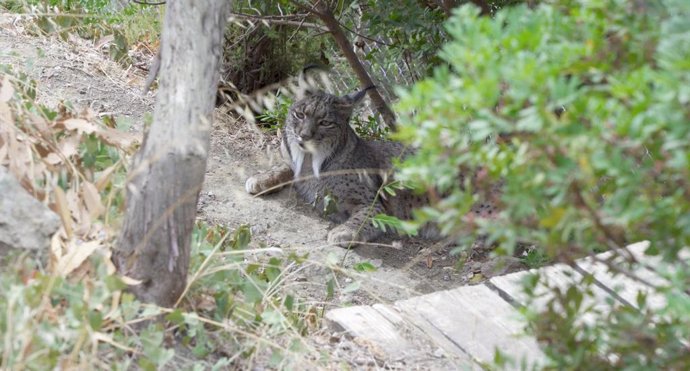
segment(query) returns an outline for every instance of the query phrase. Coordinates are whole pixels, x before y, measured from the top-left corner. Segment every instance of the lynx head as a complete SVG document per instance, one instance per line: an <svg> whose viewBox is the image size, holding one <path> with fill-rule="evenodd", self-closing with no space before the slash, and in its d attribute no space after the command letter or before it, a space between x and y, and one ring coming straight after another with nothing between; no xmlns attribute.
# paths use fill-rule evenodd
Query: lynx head
<svg viewBox="0 0 690 371"><path fill-rule="evenodd" d="M296 175L298 173L305 153L312 154L313 173L318 177L321 164L348 141L349 131L353 130L349 126L349 121L355 106L362 100L368 88L355 93L339 97L321 91L305 92L303 97L297 101L290 107L286 121L285 129L293 159L293 163Z"/></svg>

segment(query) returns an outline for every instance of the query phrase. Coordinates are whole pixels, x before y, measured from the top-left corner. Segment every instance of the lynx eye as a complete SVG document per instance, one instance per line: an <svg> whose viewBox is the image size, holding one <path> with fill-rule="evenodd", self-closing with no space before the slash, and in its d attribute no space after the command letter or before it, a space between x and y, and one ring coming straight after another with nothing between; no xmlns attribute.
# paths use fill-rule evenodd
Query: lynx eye
<svg viewBox="0 0 690 371"><path fill-rule="evenodd" d="M331 127L335 126L335 123L330 121L323 120L319 122L319 125L326 127Z"/></svg>
<svg viewBox="0 0 690 371"><path fill-rule="evenodd" d="M293 116L296 118L301 120L305 118L305 117L304 113L300 112L293 112Z"/></svg>

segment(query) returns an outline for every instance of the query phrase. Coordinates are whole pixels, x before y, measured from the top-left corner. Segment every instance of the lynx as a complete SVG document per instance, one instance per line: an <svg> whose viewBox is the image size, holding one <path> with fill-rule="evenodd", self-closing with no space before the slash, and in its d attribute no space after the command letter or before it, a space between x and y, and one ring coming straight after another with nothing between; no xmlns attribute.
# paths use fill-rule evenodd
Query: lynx
<svg viewBox="0 0 690 371"><path fill-rule="evenodd" d="M255 194L275 191L294 178L294 187L298 195L305 201L315 206L317 210L324 211L325 202L335 202L337 211L324 215L339 225L328 233L328 243L346 247L374 240L383 233L370 222L369 218L380 213L385 213L403 219L409 219L414 208L426 203L425 197L407 191L397 192L396 197L383 197L379 190L391 169L393 159L407 154L402 144L390 141L366 140L360 138L350 126L349 122L354 108L364 98L367 89L344 96L336 96L320 91L308 92L291 106L281 135L281 154L285 162L262 174L248 178L245 185L247 193ZM433 234L430 228L427 234ZM482 205L477 210L486 208Z"/></svg>

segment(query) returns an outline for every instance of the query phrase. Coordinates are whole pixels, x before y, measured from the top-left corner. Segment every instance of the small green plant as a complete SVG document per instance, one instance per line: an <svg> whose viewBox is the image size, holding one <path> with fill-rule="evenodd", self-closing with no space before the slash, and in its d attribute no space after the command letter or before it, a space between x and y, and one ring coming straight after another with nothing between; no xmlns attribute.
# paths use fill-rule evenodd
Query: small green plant
<svg viewBox="0 0 690 371"><path fill-rule="evenodd" d="M283 128L287 116L289 108L293 101L285 95L279 92L276 96L272 108L266 110L262 113L256 116L256 121L257 125L268 132L274 133Z"/></svg>
<svg viewBox="0 0 690 371"><path fill-rule="evenodd" d="M355 116L352 121L351 125L359 136L366 139L387 139L389 132L388 127L383 126L377 121L375 116L370 115L363 119L359 116Z"/></svg>
<svg viewBox="0 0 690 371"><path fill-rule="evenodd" d="M532 247L525 250L523 254L520 257L521 261L530 269L542 267L543 266L550 262L549 257L540 249L536 247Z"/></svg>

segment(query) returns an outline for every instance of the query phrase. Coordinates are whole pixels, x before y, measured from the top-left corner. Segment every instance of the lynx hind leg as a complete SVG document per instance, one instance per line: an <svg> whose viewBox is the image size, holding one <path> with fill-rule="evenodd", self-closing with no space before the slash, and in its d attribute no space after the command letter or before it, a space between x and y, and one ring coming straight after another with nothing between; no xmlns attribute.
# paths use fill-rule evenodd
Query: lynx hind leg
<svg viewBox="0 0 690 371"><path fill-rule="evenodd" d="M266 172L258 174L248 178L245 183L245 188L248 193L253 195L261 193L266 194L272 193L284 188L293 177L293 172L289 165L283 163L275 166Z"/></svg>
<svg viewBox="0 0 690 371"><path fill-rule="evenodd" d="M362 243L366 243L375 239L383 234L381 230L375 227L369 219L373 216L383 212L381 205L370 208L366 205L354 211L347 221L331 230L328 235L328 243L340 246L346 248L355 247Z"/></svg>

